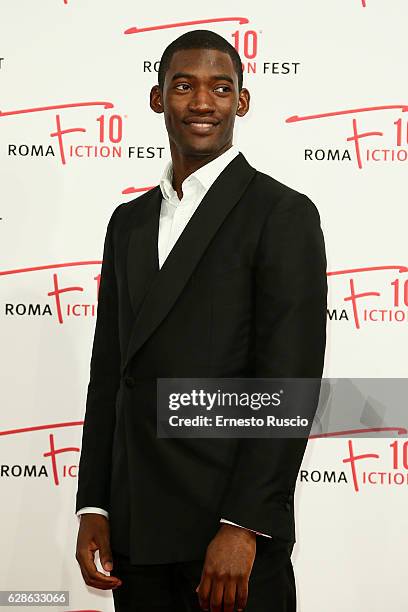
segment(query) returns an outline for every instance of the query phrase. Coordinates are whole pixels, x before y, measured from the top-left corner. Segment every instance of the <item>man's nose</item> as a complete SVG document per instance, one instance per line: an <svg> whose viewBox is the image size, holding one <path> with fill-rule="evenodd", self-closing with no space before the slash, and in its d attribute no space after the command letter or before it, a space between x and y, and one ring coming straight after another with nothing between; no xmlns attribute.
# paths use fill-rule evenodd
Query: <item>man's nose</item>
<svg viewBox="0 0 408 612"><path fill-rule="evenodd" d="M215 109L213 99L210 91L206 88L196 88L190 98L189 103L189 107L191 111L206 112L211 111Z"/></svg>

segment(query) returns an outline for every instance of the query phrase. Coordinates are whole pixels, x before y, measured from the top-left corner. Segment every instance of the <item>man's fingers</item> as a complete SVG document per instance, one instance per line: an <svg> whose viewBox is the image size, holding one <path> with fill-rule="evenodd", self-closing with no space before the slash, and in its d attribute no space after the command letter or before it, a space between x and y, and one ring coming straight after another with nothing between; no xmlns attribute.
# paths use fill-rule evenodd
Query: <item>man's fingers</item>
<svg viewBox="0 0 408 612"><path fill-rule="evenodd" d="M238 581L237 585L236 594L236 606L237 612L242 612L247 604L248 594L248 579L243 578Z"/></svg>
<svg viewBox="0 0 408 612"><path fill-rule="evenodd" d="M224 590L224 582L220 579L213 579L211 587L210 604L210 612L222 612L222 605Z"/></svg>
<svg viewBox="0 0 408 612"><path fill-rule="evenodd" d="M211 582L211 577L208 573L203 573L201 577L200 583L196 590L198 595L199 603L200 606L203 611L210 611L210 604Z"/></svg>
<svg viewBox="0 0 408 612"><path fill-rule="evenodd" d="M230 580L225 584L224 589L223 602L224 606L223 611L226 612L234 612L234 606L235 602L236 590L237 586L235 580Z"/></svg>
<svg viewBox="0 0 408 612"><path fill-rule="evenodd" d="M101 572L98 571L94 561L94 552L92 549L88 549L85 553L77 555L77 558L85 583L90 586L101 589L110 589L114 586L118 586L122 582L117 577L111 576L107 576Z"/></svg>
<svg viewBox="0 0 408 612"><path fill-rule="evenodd" d="M101 544L99 551L100 560L102 566L105 571L112 571L113 567L112 554L108 541L107 543Z"/></svg>
<svg viewBox="0 0 408 612"><path fill-rule="evenodd" d="M92 549L88 549L87 553L87 557L85 559L85 569L90 579L94 582L100 584L105 585L105 588L111 588L111 584L119 581L118 577L111 576L107 576L101 572L97 570L97 568L94 559L94 552Z"/></svg>
<svg viewBox="0 0 408 612"><path fill-rule="evenodd" d="M82 575L86 584L93 587L101 589L110 589L118 587L122 584L121 580L115 576L109 576L102 572L109 572L113 570L112 553L110 545L110 540L109 523L106 518L98 514L90 513L84 513L81 518L77 541L76 558L80 566ZM96 551L99 551L100 560L103 570L99 572L95 563L94 556Z"/></svg>

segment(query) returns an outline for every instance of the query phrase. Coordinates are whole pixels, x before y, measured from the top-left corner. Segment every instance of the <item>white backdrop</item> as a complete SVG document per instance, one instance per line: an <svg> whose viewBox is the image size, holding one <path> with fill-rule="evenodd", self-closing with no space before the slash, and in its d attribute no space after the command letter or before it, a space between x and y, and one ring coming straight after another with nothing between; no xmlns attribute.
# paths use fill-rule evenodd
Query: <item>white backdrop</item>
<svg viewBox="0 0 408 612"><path fill-rule="evenodd" d="M111 592L100 592L85 585L74 557L78 522L74 513L77 471L97 300L97 287L106 223L117 204L156 184L170 153L162 117L149 110L149 92L157 77L153 67L167 43L191 28L205 28L217 31L238 48L245 66L244 84L251 92L251 109L244 119L237 118L235 142L252 165L311 197L320 211L327 249L329 278L328 340L325 377L406 377L407 371L408 274L406 249L408 137L408 101L406 36L407 4L404 0L312 0L221 3L209 0L198 8L183 0L160 4L87 0L2 1L0 7L0 243L1 408L0 447L2 516L1 521L0 589L70 590L70 605L54 609L113 611ZM378 612L407 610L407 487L408 477L407 444L396 434L395 439L335 438L309 440L296 495L297 541L293 555L300 612ZM355 461L353 479L349 439L356 455L371 455Z"/></svg>

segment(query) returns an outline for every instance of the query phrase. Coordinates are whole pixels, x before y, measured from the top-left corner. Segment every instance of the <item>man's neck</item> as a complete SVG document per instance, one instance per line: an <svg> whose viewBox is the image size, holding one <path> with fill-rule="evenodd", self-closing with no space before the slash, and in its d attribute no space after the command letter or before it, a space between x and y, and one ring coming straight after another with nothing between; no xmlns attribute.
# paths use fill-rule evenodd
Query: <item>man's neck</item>
<svg viewBox="0 0 408 612"><path fill-rule="evenodd" d="M183 197L182 184L186 178L197 170L215 159L232 147L232 141L213 154L198 156L186 156L181 153L170 143L170 147L172 162L173 173L172 182L173 189L176 191L180 201Z"/></svg>

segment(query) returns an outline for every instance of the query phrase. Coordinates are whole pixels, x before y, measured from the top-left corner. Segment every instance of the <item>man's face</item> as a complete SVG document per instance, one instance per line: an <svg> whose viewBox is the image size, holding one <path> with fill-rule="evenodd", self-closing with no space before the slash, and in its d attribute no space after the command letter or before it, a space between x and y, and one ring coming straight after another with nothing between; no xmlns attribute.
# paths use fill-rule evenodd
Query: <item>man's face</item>
<svg viewBox="0 0 408 612"><path fill-rule="evenodd" d="M179 153L186 156L215 155L231 146L236 115L243 116L247 112L249 105L249 93L245 88L238 92L238 78L229 54L217 50L201 49L177 51L173 56L166 76L162 93L157 85L153 87L151 93L151 108L157 112L163 112L171 146L175 147Z"/></svg>

